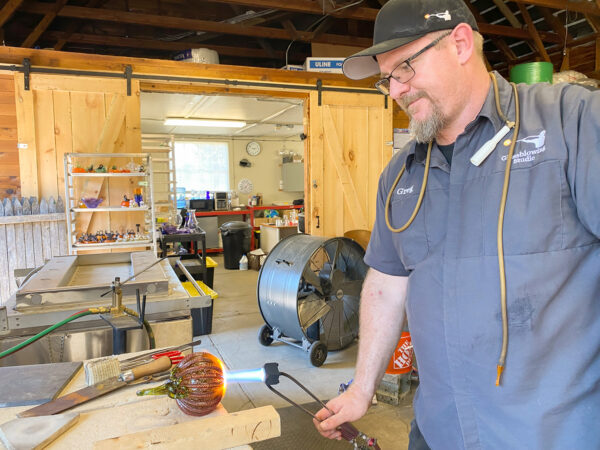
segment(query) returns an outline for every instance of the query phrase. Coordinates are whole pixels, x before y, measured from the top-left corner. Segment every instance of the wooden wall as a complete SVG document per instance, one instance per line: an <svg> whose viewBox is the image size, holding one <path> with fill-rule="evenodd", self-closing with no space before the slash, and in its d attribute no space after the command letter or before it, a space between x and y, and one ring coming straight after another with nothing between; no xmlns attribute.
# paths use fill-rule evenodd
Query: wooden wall
<svg viewBox="0 0 600 450"><path fill-rule="evenodd" d="M9 197L16 197L20 196L19 158L17 146L17 124L15 104L15 90L14 86L13 75L0 75L0 198Z"/></svg>

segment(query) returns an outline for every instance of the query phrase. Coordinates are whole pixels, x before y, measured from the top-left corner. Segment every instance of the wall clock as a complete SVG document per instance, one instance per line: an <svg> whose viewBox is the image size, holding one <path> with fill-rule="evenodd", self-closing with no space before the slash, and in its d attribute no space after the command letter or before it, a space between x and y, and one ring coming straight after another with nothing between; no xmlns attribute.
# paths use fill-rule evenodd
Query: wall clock
<svg viewBox="0 0 600 450"><path fill-rule="evenodd" d="M246 146L246 152L251 156L256 156L261 152L261 148L260 143L255 141L250 141Z"/></svg>
<svg viewBox="0 0 600 450"><path fill-rule="evenodd" d="M242 178L238 183L238 189L241 193L248 194L252 192L253 188L253 184L250 180L246 178Z"/></svg>

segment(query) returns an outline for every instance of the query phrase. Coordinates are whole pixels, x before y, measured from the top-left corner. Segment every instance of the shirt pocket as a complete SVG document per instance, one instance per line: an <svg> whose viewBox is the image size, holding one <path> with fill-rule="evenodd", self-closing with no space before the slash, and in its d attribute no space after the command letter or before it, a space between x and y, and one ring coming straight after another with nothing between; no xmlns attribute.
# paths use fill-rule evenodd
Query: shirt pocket
<svg viewBox="0 0 600 450"><path fill-rule="evenodd" d="M562 185L561 162L557 160L543 161L535 166L523 168L513 168L510 175L508 196L505 208L504 227L504 255L513 255L537 253L562 249L562 236L563 220L561 208ZM484 207L485 239L485 254L497 254L497 226L504 176L504 172L491 175L486 187Z"/></svg>
<svg viewBox="0 0 600 450"><path fill-rule="evenodd" d="M399 253L401 261L407 270L413 270L417 264L423 260L427 255L429 249L424 217L425 215L423 205L422 205L414 220L406 230L394 233L394 243ZM411 194L395 195L396 198L391 202L391 226L396 229L405 225L411 216L416 206L418 197L418 194Z"/></svg>

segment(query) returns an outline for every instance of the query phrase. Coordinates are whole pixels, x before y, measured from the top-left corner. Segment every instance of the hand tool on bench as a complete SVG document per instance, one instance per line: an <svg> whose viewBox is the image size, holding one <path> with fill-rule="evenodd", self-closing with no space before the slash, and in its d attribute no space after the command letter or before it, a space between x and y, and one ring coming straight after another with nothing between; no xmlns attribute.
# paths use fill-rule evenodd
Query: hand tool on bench
<svg viewBox="0 0 600 450"><path fill-rule="evenodd" d="M171 359L166 355L147 364L141 365L123 373L117 377L97 383L93 385L71 393L17 414L18 417L31 417L45 415L50 415L58 413L125 386L130 382L140 378L158 373L168 370L171 366Z"/></svg>

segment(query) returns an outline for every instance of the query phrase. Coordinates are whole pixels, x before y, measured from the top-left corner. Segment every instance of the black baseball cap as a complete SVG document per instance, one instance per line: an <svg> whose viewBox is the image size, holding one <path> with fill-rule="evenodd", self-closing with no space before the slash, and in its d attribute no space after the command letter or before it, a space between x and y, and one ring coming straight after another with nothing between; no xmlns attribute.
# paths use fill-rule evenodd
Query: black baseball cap
<svg viewBox="0 0 600 450"><path fill-rule="evenodd" d="M448 29L452 29L461 23L466 23L474 30L478 31L478 27L475 19L463 0L389 0L381 9L377 15L374 28L373 46L357 53L345 59L342 66L343 72L349 79L362 79L379 73L379 67L374 55L385 53L409 43L431 32Z"/></svg>

